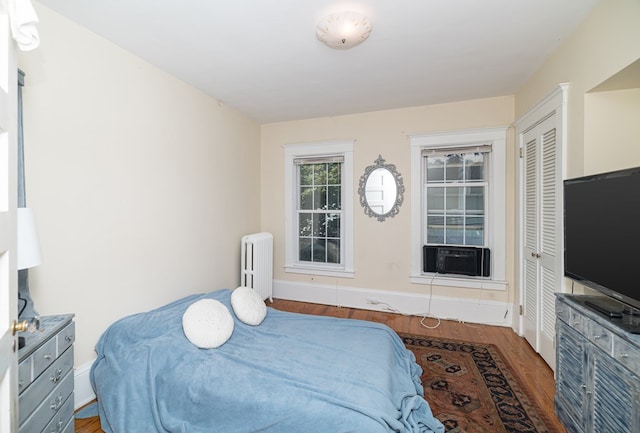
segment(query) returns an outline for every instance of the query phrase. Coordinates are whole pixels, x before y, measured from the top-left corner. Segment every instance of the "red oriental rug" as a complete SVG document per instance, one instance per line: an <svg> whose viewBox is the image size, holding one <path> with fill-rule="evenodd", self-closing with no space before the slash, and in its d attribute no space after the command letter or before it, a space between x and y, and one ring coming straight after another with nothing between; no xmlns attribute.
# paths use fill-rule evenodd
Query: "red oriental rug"
<svg viewBox="0 0 640 433"><path fill-rule="evenodd" d="M541 410L533 404L516 380L509 365L505 361L496 346L489 344L482 344L400 334L406 347L414 353L419 364L424 371L421 378L425 391L425 398L429 403L434 414L445 426L445 431L453 433L500 433L505 432L524 433L550 433Z"/></svg>

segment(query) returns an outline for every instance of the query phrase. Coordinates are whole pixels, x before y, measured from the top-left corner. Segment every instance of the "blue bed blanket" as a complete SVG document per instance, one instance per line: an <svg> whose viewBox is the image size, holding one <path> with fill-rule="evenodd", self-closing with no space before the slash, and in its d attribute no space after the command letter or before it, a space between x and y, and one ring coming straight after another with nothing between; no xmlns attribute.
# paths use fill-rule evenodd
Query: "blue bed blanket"
<svg viewBox="0 0 640 433"><path fill-rule="evenodd" d="M174 432L207 433L217 432L232 433L266 432L281 433L325 432L329 433L444 432L442 424L434 418L426 401L422 398L421 371L412 352L408 351L396 333L385 325L365 321L289 313L269 308L265 320L258 326L246 325L235 317L230 301L231 290L190 296L155 310L127 317L116 322L105 331L96 347L98 356L91 370L91 381L97 396L102 429L109 433ZM181 318L189 305L204 298L217 299L229 308L235 322L233 334L226 343L216 349L199 349L184 336Z"/></svg>

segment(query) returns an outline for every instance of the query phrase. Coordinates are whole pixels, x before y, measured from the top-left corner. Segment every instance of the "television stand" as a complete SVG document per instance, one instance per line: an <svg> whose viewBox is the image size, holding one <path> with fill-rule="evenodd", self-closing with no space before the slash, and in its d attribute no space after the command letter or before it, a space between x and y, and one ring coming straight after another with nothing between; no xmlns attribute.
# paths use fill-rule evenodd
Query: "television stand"
<svg viewBox="0 0 640 433"><path fill-rule="evenodd" d="M638 332L640 317L623 314L623 319L612 318L587 305L587 301L592 302L595 297L582 295L556 294L556 385L555 412L569 433L608 432L630 433L640 432L640 336L623 329L628 328Z"/></svg>

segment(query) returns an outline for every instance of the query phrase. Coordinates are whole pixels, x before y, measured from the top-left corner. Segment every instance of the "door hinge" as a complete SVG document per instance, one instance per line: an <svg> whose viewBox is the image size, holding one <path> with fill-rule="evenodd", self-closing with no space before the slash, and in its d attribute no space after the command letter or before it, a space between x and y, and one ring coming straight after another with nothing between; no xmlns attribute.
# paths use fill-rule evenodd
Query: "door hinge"
<svg viewBox="0 0 640 433"><path fill-rule="evenodd" d="M522 158L524 157L524 152L522 147L520 148L519 149L519 157Z"/></svg>
<svg viewBox="0 0 640 433"><path fill-rule="evenodd" d="M524 313L524 309L523 305L520 305L519 308L519 315L521 315L521 317Z"/></svg>

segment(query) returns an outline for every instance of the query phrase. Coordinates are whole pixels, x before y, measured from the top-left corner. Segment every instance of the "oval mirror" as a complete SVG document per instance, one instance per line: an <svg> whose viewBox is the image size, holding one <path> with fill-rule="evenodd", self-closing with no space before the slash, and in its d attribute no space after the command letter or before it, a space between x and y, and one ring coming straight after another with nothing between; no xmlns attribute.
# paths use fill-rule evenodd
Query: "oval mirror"
<svg viewBox="0 0 640 433"><path fill-rule="evenodd" d="M363 207L366 214L376 218L380 221L384 221L387 217L393 217L399 212L399 208L403 200L404 187L401 175L397 171L394 164L386 164L380 154L374 165L368 166L360 180L358 192L360 196L360 202Z"/></svg>

